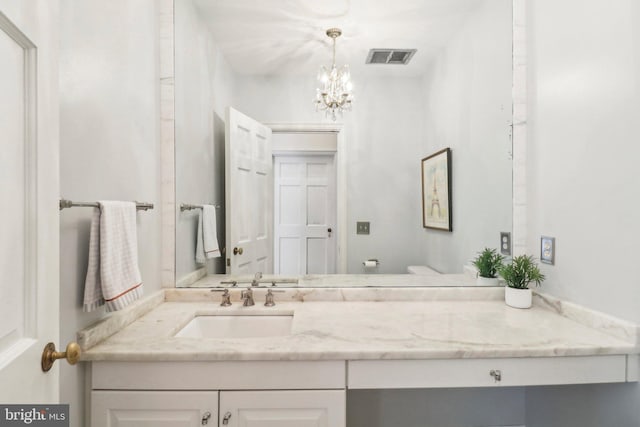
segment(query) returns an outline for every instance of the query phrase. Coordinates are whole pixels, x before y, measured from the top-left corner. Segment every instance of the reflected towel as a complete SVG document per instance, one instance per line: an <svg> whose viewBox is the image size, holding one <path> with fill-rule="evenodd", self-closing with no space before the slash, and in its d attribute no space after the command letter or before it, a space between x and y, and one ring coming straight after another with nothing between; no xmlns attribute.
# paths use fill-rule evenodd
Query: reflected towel
<svg viewBox="0 0 640 427"><path fill-rule="evenodd" d="M216 208L212 205L203 205L198 222L197 242L196 249L196 262L199 264L204 264L207 259L215 258L221 256L218 243L217 232Z"/></svg>
<svg viewBox="0 0 640 427"><path fill-rule="evenodd" d="M132 202L99 201L100 208L94 210L91 224L88 267L86 276L83 311L92 311L105 304L108 312L122 309L143 295L143 287L138 264L136 214L136 204Z"/></svg>

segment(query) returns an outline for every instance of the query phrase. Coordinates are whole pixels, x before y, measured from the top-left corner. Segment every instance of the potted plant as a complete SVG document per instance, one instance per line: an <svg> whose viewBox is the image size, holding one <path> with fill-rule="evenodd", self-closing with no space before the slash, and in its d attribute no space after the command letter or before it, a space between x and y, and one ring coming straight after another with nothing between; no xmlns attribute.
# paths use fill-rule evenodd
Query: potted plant
<svg viewBox="0 0 640 427"><path fill-rule="evenodd" d="M485 248L483 251L479 252L476 258L472 262L478 271L477 280L477 285L482 286L498 286L498 271L503 265L504 257L494 249Z"/></svg>
<svg viewBox="0 0 640 427"><path fill-rule="evenodd" d="M513 258L511 262L502 266L499 270L499 274L506 281L505 294L505 301L507 305L517 308L530 308L532 304L532 291L528 287L531 282L538 286L545 280L545 277L540 271L532 256L521 255Z"/></svg>

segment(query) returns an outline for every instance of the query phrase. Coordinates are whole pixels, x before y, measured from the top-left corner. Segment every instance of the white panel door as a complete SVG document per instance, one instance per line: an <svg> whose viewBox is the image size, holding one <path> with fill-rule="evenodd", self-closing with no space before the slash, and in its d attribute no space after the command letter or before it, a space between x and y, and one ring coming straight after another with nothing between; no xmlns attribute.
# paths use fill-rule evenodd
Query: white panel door
<svg viewBox="0 0 640 427"><path fill-rule="evenodd" d="M215 426L217 422L218 393L211 391L183 392L167 391L93 391L91 401L91 427L193 427L205 425Z"/></svg>
<svg viewBox="0 0 640 427"><path fill-rule="evenodd" d="M273 167L271 141L272 132L270 128L229 107L226 114L225 156L226 162L225 170L226 178L225 184L226 212L226 240L227 274L246 274L258 272L269 273L273 272Z"/></svg>
<svg viewBox="0 0 640 427"><path fill-rule="evenodd" d="M274 237L274 272L281 274L335 274L336 256L336 195L334 155L290 156L275 156L274 167L274 214L275 218Z"/></svg>
<svg viewBox="0 0 640 427"><path fill-rule="evenodd" d="M346 403L344 390L322 390L320 391L256 391L220 392L219 425L223 427L346 427Z"/></svg>
<svg viewBox="0 0 640 427"><path fill-rule="evenodd" d="M53 341L59 349L59 269L59 220L57 204L59 191L58 172L58 109L57 86L57 22L54 2L31 0L6 0L0 4L0 199L4 201L0 214L0 382L0 403L56 403L58 399L58 367L46 374L40 369L42 352L47 342Z"/></svg>

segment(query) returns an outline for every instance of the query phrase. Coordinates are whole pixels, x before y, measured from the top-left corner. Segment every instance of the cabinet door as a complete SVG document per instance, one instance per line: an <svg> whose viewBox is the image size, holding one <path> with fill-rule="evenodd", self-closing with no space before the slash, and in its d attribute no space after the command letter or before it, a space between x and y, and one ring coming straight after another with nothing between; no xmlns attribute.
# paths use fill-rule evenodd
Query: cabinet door
<svg viewBox="0 0 640 427"><path fill-rule="evenodd" d="M151 391L92 391L91 407L91 427L197 427L204 425L217 426L218 393L206 391L189 392Z"/></svg>
<svg viewBox="0 0 640 427"><path fill-rule="evenodd" d="M345 390L322 390L320 391L256 391L220 392L220 427L346 427Z"/></svg>

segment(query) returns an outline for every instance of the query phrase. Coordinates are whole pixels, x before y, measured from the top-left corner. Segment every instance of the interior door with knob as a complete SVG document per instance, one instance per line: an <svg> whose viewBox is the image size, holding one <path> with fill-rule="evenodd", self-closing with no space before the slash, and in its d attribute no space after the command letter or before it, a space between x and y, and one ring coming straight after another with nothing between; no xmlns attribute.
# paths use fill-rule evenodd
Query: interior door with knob
<svg viewBox="0 0 640 427"><path fill-rule="evenodd" d="M278 274L336 274L336 218L337 214L335 160L334 155L276 155L274 162L274 272Z"/></svg>
<svg viewBox="0 0 640 427"><path fill-rule="evenodd" d="M59 335L59 225L58 203L59 193L58 168L59 149L58 136L57 55L58 26L56 2L41 0L5 0L0 3L0 103L0 197L3 203L0 215L0 318L0 400L3 404L14 403L55 403L59 400L58 369L54 366L47 374L41 369L43 351L48 342L57 343Z"/></svg>
<svg viewBox="0 0 640 427"><path fill-rule="evenodd" d="M226 274L249 274L258 272L269 273L273 272L273 189L271 129L251 118L229 107L226 113L225 156L226 161L225 172L225 187L226 209L225 213L226 231Z"/></svg>

